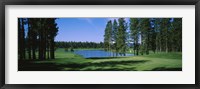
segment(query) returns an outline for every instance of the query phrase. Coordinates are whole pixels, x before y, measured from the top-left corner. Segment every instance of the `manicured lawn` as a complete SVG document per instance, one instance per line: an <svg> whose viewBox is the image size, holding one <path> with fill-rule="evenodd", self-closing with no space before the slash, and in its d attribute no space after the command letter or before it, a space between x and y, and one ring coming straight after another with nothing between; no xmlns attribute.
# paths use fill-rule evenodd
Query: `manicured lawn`
<svg viewBox="0 0 200 89"><path fill-rule="evenodd" d="M19 61L19 71L61 71L59 70L65 71L69 71L67 70L74 71L153 71L181 71L182 69L182 53L178 52L174 53L159 53L147 55L134 56L128 57L120 57L106 58L90 59L86 59L81 56L75 54L71 52L65 52L64 49L59 49L55 51L56 59L47 60L43 60L31 61L32 60Z"/></svg>

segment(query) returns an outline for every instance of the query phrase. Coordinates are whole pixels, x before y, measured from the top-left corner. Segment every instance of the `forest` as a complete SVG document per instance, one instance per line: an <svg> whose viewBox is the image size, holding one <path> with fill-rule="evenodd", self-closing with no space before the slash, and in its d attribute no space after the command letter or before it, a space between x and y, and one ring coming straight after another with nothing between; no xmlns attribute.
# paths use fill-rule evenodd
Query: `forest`
<svg viewBox="0 0 200 89"><path fill-rule="evenodd" d="M113 23L111 20L107 22L104 38L104 46L105 50L110 51L114 51L121 54L125 55L127 49L132 48L133 48L134 52L135 55L144 54L149 54L149 51L153 51L154 53L159 52L167 52L165 53L172 52L181 52L182 50L182 18L134 18L130 18L130 22L128 26L128 23L123 19L125 18L119 18L118 21L114 20ZM131 44L131 46L127 46L127 44Z"/></svg>
<svg viewBox="0 0 200 89"><path fill-rule="evenodd" d="M68 42L62 41L59 41L55 42L56 47L59 48L68 48L66 49L72 48L76 49L81 48L104 48L104 43L102 42L98 43L94 42L78 42L72 41Z"/></svg>
<svg viewBox="0 0 200 89"><path fill-rule="evenodd" d="M112 18L112 20L107 18L102 18L98 19L100 25L100 21L106 21L102 31L103 35L97 28L93 28L100 34L98 34L102 39L95 39L97 37L94 36L89 38L93 38L96 40L92 41L86 37L84 37L88 40L83 40L84 36L79 38L79 35L91 36L92 34L88 32L82 33L83 27L87 27L90 28L94 27L94 23L85 24L89 20L98 20L95 18L88 18L86 22L78 22L80 19L75 18L71 19L67 18L18 18L18 70L21 71L182 71L182 18ZM67 38L72 39L64 41L55 39L59 36L62 38ZM59 20L66 21L59 24ZM79 27L79 25L81 29L76 30L75 28ZM80 39L80 41L74 40L76 38ZM75 24L76 20L79 24ZM64 34L64 36L61 36L61 33ZM67 26L64 29L63 26ZM72 34L73 30L75 33ZM68 22L69 24L64 24ZM67 33L71 34L65 35Z"/></svg>
<svg viewBox="0 0 200 89"><path fill-rule="evenodd" d="M57 34L58 30L57 24L55 22L56 19L54 18L18 18L18 58L19 60L30 59L28 60L37 59L43 60L46 59L55 59L55 44L54 39ZM28 31L25 31L25 26L27 27Z"/></svg>

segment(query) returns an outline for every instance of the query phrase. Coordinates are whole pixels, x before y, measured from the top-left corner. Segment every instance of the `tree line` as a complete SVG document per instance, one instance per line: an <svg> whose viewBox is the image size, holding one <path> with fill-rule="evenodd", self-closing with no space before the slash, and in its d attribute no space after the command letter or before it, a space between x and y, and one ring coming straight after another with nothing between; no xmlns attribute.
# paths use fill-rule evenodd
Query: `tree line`
<svg viewBox="0 0 200 89"><path fill-rule="evenodd" d="M105 30L104 37L104 49L107 51L114 51L118 56L118 54L125 55L126 51L130 48L132 48L135 55L144 54L149 54L149 51L153 51L154 53L159 52L167 52L165 53L172 52L181 52L182 50L182 18L130 18L128 22L126 22L124 18L119 18L118 20L114 19L114 21L109 20L107 23ZM132 45L127 45L130 44Z"/></svg>
<svg viewBox="0 0 200 89"><path fill-rule="evenodd" d="M104 46L103 47L103 42L98 43L94 42L82 42L68 41L70 42L62 41L57 41L56 44L56 48L64 48L68 49L72 48L76 49L74 48L103 48Z"/></svg>
<svg viewBox="0 0 200 89"><path fill-rule="evenodd" d="M57 19L53 18L18 18L18 58L22 60L25 59L38 59L42 60L47 59L55 59L55 53L54 55L55 48L55 44L54 40L57 34L58 30L57 23L54 21Z"/></svg>

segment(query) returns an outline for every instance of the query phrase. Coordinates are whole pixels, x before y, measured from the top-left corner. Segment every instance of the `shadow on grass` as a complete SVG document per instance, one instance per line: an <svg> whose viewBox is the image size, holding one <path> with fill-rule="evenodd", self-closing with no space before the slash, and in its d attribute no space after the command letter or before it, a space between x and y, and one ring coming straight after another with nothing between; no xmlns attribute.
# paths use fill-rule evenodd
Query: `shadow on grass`
<svg viewBox="0 0 200 89"><path fill-rule="evenodd" d="M131 64L142 63L147 62L147 60L134 61L130 60L131 61L108 61L96 63L88 63L90 62L86 63L79 64L75 63L71 64L63 65L63 67L72 68L74 68L70 71L76 70L80 70L81 68L93 66L94 67L100 67L102 68L92 69L87 69L82 71L129 71L134 69L132 68L129 69L129 68L122 69L114 67L117 65L127 65ZM106 69L102 67L111 67L107 69ZM61 64L60 66L62 66Z"/></svg>
<svg viewBox="0 0 200 89"><path fill-rule="evenodd" d="M118 59L123 58L127 58L125 57L90 57L85 59L113 59L117 58Z"/></svg>
<svg viewBox="0 0 200 89"><path fill-rule="evenodd" d="M159 67L155 68L149 71L182 71L182 68L170 68L162 67Z"/></svg>
<svg viewBox="0 0 200 89"><path fill-rule="evenodd" d="M134 68L136 67L132 68L127 68L123 69L117 68L112 68L106 69L102 68L94 69L95 70L91 69L83 70L81 71L138 71Z"/></svg>
<svg viewBox="0 0 200 89"><path fill-rule="evenodd" d="M129 60L127 61L107 61L95 63L88 62L86 63L68 63L64 64L48 63L36 63L32 61L19 61L18 63L19 67L18 65L18 71L61 71L65 68L68 68L69 71L78 71L83 68L86 67L92 66L99 67L104 67L108 66L111 68L107 69L100 68L92 71L121 71L126 70L126 71L131 70L133 70L133 68L129 69L128 68L124 69L115 68L114 66L121 64L119 65L125 65L139 63L143 63L148 61L146 60L136 60L138 61ZM90 69L86 70L83 71L91 71Z"/></svg>
<svg viewBox="0 0 200 89"><path fill-rule="evenodd" d="M82 70L83 71L138 71L134 69L136 68L124 68L122 69L114 66L121 65L127 65L131 64L142 63L147 62L147 60L139 60L135 61L137 60L132 61L134 60L118 61L107 61L95 63L88 62L86 63L70 63L64 64L48 63L35 63L35 61L30 60L26 60L22 61L19 61L18 67L18 71L63 71L64 68L68 68L68 71L78 71L82 69L82 68L89 67L99 67L95 69L89 68ZM158 67L156 68L155 68L151 70L146 70L149 71L182 71L182 68L170 68L162 67ZM110 67L108 68L103 68L105 67Z"/></svg>
<svg viewBox="0 0 200 89"><path fill-rule="evenodd" d="M60 67L57 66L53 63L34 63L30 61L31 62L25 61L27 62L23 61L24 62L21 61L19 62L18 63L18 71L53 71L60 70Z"/></svg>

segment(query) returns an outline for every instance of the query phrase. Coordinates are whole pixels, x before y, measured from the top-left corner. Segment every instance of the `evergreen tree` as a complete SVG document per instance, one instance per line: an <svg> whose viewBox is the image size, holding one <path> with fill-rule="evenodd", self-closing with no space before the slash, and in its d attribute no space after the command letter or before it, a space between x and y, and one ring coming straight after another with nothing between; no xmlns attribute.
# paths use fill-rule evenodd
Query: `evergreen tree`
<svg viewBox="0 0 200 89"><path fill-rule="evenodd" d="M151 26L150 23L150 19L148 18L141 18L140 24L141 32L141 52L142 56L144 53L149 54L149 35L150 37L149 32L151 27L149 26Z"/></svg>
<svg viewBox="0 0 200 89"><path fill-rule="evenodd" d="M110 19L107 23L105 30L104 41L104 47L106 51L110 51L111 49L112 33L112 22Z"/></svg>
<svg viewBox="0 0 200 89"><path fill-rule="evenodd" d="M138 44L139 40L139 20L136 18L130 18L130 28L131 38L133 39L133 43L134 53L136 55L138 55L139 49L139 42Z"/></svg>
<svg viewBox="0 0 200 89"><path fill-rule="evenodd" d="M125 21L124 18L119 18L118 20L119 24L117 32L117 38L116 42L117 46L116 45L117 49L117 53L118 51L120 55L124 55L125 57L126 51L126 28L127 30L126 26L127 26Z"/></svg>
<svg viewBox="0 0 200 89"><path fill-rule="evenodd" d="M173 42L175 44L173 48L174 51L178 51L181 52L182 50L182 18L174 18L174 21L172 23L172 27L174 31L172 32L174 33Z"/></svg>
<svg viewBox="0 0 200 89"><path fill-rule="evenodd" d="M24 27L25 23L23 18L18 18L18 43L19 43L18 47L19 51L18 49L19 56L18 54L19 58L19 59L24 60L26 58L25 53L25 28Z"/></svg>
<svg viewBox="0 0 200 89"><path fill-rule="evenodd" d="M53 18L20 18L22 19L18 19L18 26L19 46L19 59L24 59L25 57L25 49L27 49L28 57L28 59L37 59L36 55L36 51L38 48L38 59L43 60L48 58L49 59L55 59L54 53L55 49L55 45L54 40L55 36L57 35L58 29L57 25L55 21L57 19ZM27 34L26 41L27 43L25 47L25 35L24 28L26 22L28 27L27 30ZM24 52L22 51L23 49L24 51Z"/></svg>
<svg viewBox="0 0 200 89"><path fill-rule="evenodd" d="M112 31L112 38L113 48L111 49L115 50L116 55L115 53L116 57L118 54L116 47L117 45L116 40L117 42L117 35L118 25L116 19L114 19ZM113 55L114 55L114 54L113 53Z"/></svg>
<svg viewBox="0 0 200 89"><path fill-rule="evenodd" d="M161 52L162 50L161 39L162 41L162 35L161 37L162 31L160 27L161 21L161 19L159 18L155 18L154 21L154 29L156 33L156 43L155 41L156 45L156 50L157 52Z"/></svg>
<svg viewBox="0 0 200 89"><path fill-rule="evenodd" d="M55 59L55 42L54 41L57 34L59 28L57 27L57 23L54 21L57 20L53 18L51 19L50 20L51 24L49 24L50 29L51 28L50 32L49 36L50 34L49 38L50 36L50 57L51 59Z"/></svg>
<svg viewBox="0 0 200 89"><path fill-rule="evenodd" d="M168 30L169 26L169 20L171 19L167 18L163 18L162 20L161 27L162 31L163 29L163 36L162 34L163 38L163 46L165 47L163 47L166 53L168 52L168 38L169 40L168 33L169 28Z"/></svg>

